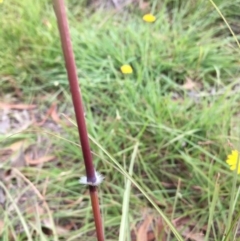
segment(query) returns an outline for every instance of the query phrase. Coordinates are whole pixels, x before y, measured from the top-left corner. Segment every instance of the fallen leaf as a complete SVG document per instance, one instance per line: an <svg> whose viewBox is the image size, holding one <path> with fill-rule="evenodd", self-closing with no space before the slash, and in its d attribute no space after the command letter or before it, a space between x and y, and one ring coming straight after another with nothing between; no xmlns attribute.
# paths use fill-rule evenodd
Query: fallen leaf
<svg viewBox="0 0 240 241"><path fill-rule="evenodd" d="M173 224L177 229L180 225L182 228L182 225L189 224L191 223L191 219L188 217L181 217L177 218L172 221Z"/></svg>
<svg viewBox="0 0 240 241"><path fill-rule="evenodd" d="M53 160L57 157L53 156L44 156L34 160L30 159L31 158L27 155L25 155L26 162L30 165L38 165L42 163L48 162Z"/></svg>
<svg viewBox="0 0 240 241"><path fill-rule="evenodd" d="M9 157L12 153L13 152L9 149L2 149L4 150L0 150L0 154L1 160L2 162L4 159L8 159Z"/></svg>
<svg viewBox="0 0 240 241"><path fill-rule="evenodd" d="M20 167L25 166L25 160L24 153L26 149L31 144L26 140L23 140L16 142L7 146L1 151L0 152L0 157L2 161L5 160L11 160L11 166L14 167Z"/></svg>
<svg viewBox="0 0 240 241"><path fill-rule="evenodd" d="M136 225L137 227L134 228L131 232L131 240L134 241L152 241L157 240L166 241L166 234L165 230L164 225L161 218L157 218L154 214L150 214L152 213L151 210L147 209L145 210L143 210L143 221Z"/></svg>
<svg viewBox="0 0 240 241"><path fill-rule="evenodd" d="M25 163L24 149L21 146L20 149L12 154L11 157L11 166L14 167L21 167L25 166L26 161Z"/></svg>
<svg viewBox="0 0 240 241"><path fill-rule="evenodd" d="M193 82L190 78L186 78L186 81L184 85L182 85L183 89L187 90L191 90L195 88L196 86L197 88L197 86L196 82Z"/></svg>
<svg viewBox="0 0 240 241"><path fill-rule="evenodd" d="M62 235L65 234L69 232L69 230L63 227L56 225L54 226L56 227L53 227L51 221L48 219L46 219L41 222L43 222L44 232L45 234L49 235L53 235L53 228L55 229L58 235Z"/></svg>
<svg viewBox="0 0 240 241"><path fill-rule="evenodd" d="M213 141L207 140L209 141L202 141L204 142L199 141L198 144L201 145L209 145L214 144L214 141Z"/></svg>
<svg viewBox="0 0 240 241"><path fill-rule="evenodd" d="M25 140L27 139L16 142L12 144L8 147L10 150L15 151L20 150L18 149L22 148L26 149L27 148L29 144L27 140Z"/></svg>
<svg viewBox="0 0 240 241"><path fill-rule="evenodd" d="M237 224L236 231L235 230L236 234L236 238L237 236L239 239L240 235L240 219Z"/></svg>
<svg viewBox="0 0 240 241"><path fill-rule="evenodd" d="M149 229L149 227L152 221L150 217L146 217L141 225L138 229L136 235L137 241L148 241L148 234L147 236Z"/></svg>
<svg viewBox="0 0 240 241"><path fill-rule="evenodd" d="M139 1L139 7L142 11L143 10L149 9L149 2L141 1Z"/></svg>
<svg viewBox="0 0 240 241"><path fill-rule="evenodd" d="M182 236L184 236L186 240L190 239L194 241L204 241L205 239L205 237L203 233L202 233L191 231L189 227L188 227L182 232Z"/></svg>
<svg viewBox="0 0 240 241"><path fill-rule="evenodd" d="M0 235L3 234L4 227L4 223L1 219L0 221Z"/></svg>
<svg viewBox="0 0 240 241"><path fill-rule="evenodd" d="M59 122L60 120L60 119L57 114L56 111L56 103L53 103L48 110L45 116L41 122L36 122L36 125L40 126L44 125L44 124L49 117L50 115L52 118L55 122Z"/></svg>
<svg viewBox="0 0 240 241"><path fill-rule="evenodd" d="M36 108L36 105L20 104L11 104L0 102L0 109L10 109L25 110L30 110Z"/></svg>
<svg viewBox="0 0 240 241"><path fill-rule="evenodd" d="M165 238L167 237L166 234L164 224L162 220L162 218L158 218L156 219L155 220L155 224L154 228L155 227L153 231L154 236L154 240L159 240L164 241L168 240Z"/></svg>
<svg viewBox="0 0 240 241"><path fill-rule="evenodd" d="M12 76L5 76L4 78L3 76L3 81L6 81L10 82L11 86L12 89L13 87L16 97L17 95L20 99L22 96L22 91L21 91L19 87L18 89L17 79L16 81L13 77L12 79Z"/></svg>
<svg viewBox="0 0 240 241"><path fill-rule="evenodd" d="M51 113L51 117L53 120L54 121L57 123L59 123L61 121L58 115L57 110L57 105L55 104L53 104L52 112Z"/></svg>
<svg viewBox="0 0 240 241"><path fill-rule="evenodd" d="M36 221L34 217L37 213L37 217L38 215L39 217L45 214L45 212L43 208L44 207L39 206L36 202L34 205L29 205L27 206L25 211L29 216L33 216L33 221Z"/></svg>
<svg viewBox="0 0 240 241"><path fill-rule="evenodd" d="M1 187L0 189L0 205L4 205L6 198L4 191ZM1 219L0 221L0 231L1 229ZM1 235L1 231L0 233Z"/></svg>
<svg viewBox="0 0 240 241"><path fill-rule="evenodd" d="M2 114L1 112L0 127L0 133L5 134L9 132L11 128L11 125L9 117L7 113L4 113L4 110Z"/></svg>
<svg viewBox="0 0 240 241"><path fill-rule="evenodd" d="M185 240L189 240L189 239L193 241L204 241L205 239L205 237L203 233L201 232L194 231L194 227L197 226L197 223L195 223L188 217L180 217L182 218L178 218L174 220L173 219L173 223L176 228L182 235L185 239Z"/></svg>

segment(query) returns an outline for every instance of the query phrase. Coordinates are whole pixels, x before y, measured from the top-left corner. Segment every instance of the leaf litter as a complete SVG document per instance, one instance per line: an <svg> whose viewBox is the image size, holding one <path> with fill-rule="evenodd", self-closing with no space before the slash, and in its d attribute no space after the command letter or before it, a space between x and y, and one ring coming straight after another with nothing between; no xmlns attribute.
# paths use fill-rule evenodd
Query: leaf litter
<svg viewBox="0 0 240 241"><path fill-rule="evenodd" d="M61 121L57 112L57 104L53 103L47 111L46 114L40 112L36 105L25 104L6 102L1 101L0 104L0 138L2 136L0 155L0 180L9 192L12 198L23 215L27 215L29 221L35 223L40 220L43 229L44 227L51 230L51 235L55 232L54 229L56 229L58 233L65 233L65 227L57 226L53 227L54 224L51 215L51 211L45 200L37 189L37 187L34 188L34 184L30 185L31 182L26 183L27 178L19 171L24 167L31 166L35 166L39 168L43 167L44 163L56 160L56 156L52 154L54 148L49 139L41 135L41 131L36 132L37 134L37 141L19 134L26 131L30 131L39 126L43 129L49 131L60 132L62 128L58 125ZM21 224L20 219L16 219L17 215L14 205L10 202L8 197L2 187L0 187L0 209L4 209L0 214L0 233L4 231L4 215L7 215L9 220L12 220L14 229L16 233L14 234L9 230L10 236L15 236L25 231Z"/></svg>
<svg viewBox="0 0 240 241"><path fill-rule="evenodd" d="M142 211L142 216L141 221L135 224L132 229L131 234L131 241L152 241L159 240L166 241L166 232L163 221L154 211L149 208L144 208Z"/></svg>
<svg viewBox="0 0 240 241"><path fill-rule="evenodd" d="M45 197L47 191L48 179L46 179L44 187L41 193L35 185L20 171L22 167L33 166L41 169L45 163L53 161L57 162L57 157L51 154L54 148L51 144L49 140L37 132L37 141L26 139L17 140L4 145L0 152L0 179L8 189L23 214L26 214L31 222L36 223L40 220L43 232L48 235L53 236L55 231L59 235L64 235L70 231L75 230L79 228L79 224L71 220L60 222L54 224L51 214L54 210L48 206ZM53 103L46 111L40 112L36 105L18 104L12 104L0 102L0 134L7 135L37 127L45 130L49 130L58 133L61 131L61 124L69 125L65 121L69 119L64 113L64 121L59 118L57 110L57 104ZM152 210L146 210L142 212L142 221L132 226L131 234L131 241L142 241L167 240L167 231L160 217L155 214ZM204 240L204 231L195 231L194 227L198 225L190 222L190 218L186 217L178 220L173 220L173 224L186 240L199 241ZM5 212L10 218L16 216L16 211L13 206L9 201L4 190L0 187L0 208L4 207ZM79 205L83 202L83 197L75 201L68 200L73 207ZM16 234L24 231L19 222L15 221ZM0 213L0 233L4 231L4 218ZM195 87L193 83L188 82L184 88L188 90ZM166 205L158 204L163 207ZM45 146L48 146L47 150ZM43 146L42 143L46 144Z"/></svg>
<svg viewBox="0 0 240 241"><path fill-rule="evenodd" d="M57 160L56 156L52 155L51 152L54 147L50 144L48 139L38 134L37 141L32 141L28 139L22 139L14 142L7 145L1 150L0 154L4 161L0 164L0 177L4 184L10 192L17 205L23 214L28 216L30 221L34 223L41 221L42 231L47 235L53 236L55 231L59 235L64 235L71 230L78 229L79 225L72 221L62 223L54 224L51 215L51 211L46 202L44 196L40 193L35 185L28 180L26 184L27 177L20 171L22 167L35 166L39 168L43 167L44 163ZM61 130L59 124L62 123L57 112L57 106L55 102L43 113L39 113L35 105L15 104L5 104L1 104L3 116L0 120L0 131L5 134L16 133L20 130L24 131L36 126L56 132ZM167 232L160 217L153 213L153 211L146 210L142 212L142 221L136 224L131 233L131 241L151 241L160 240L165 241L167 236ZM0 202L10 219L17 215L14 207L9 201L4 191L0 187ZM190 240L197 241L201 241L200 236L192 232L188 227L184 229L182 225L176 225L179 229L180 233ZM25 232L19 221L13 223L17 234ZM4 225L3 218L0 214L0 227ZM41 143L49 143L47 150ZM75 202L75 205L84 200L81 198ZM64 113L64 120L67 119ZM6 163L4 168L2 163ZM43 189L42 193L47 193Z"/></svg>

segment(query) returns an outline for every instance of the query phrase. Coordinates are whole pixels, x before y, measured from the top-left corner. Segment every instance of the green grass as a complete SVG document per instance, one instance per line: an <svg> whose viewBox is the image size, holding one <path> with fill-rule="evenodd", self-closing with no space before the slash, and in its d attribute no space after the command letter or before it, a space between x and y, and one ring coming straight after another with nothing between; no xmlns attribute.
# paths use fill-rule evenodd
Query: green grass
<svg viewBox="0 0 240 241"><path fill-rule="evenodd" d="M143 210L147 207L159 216L144 194L148 194L170 220L186 216L196 232L206 231L208 240L233 240L235 225L226 239L223 235L224 230L228 225L229 207L234 176L225 162L226 156L230 151L228 139L238 147L238 102L239 50L229 31L211 4L205 1L193 1L180 5L175 2L164 0L162 4L152 0L152 10L158 19L154 24L143 23L141 10L132 9L117 13L110 10L101 10L93 12L83 7L85 3L77 4L69 1L69 19L73 44L87 116L86 116L89 133L95 141L91 143L97 170L106 177L99 190L107 240L117 240L121 221L122 211L129 209L128 220L130 225L136 226L141 217ZM69 111L70 97L54 12L48 1L35 1L25 0L18 3L14 1L6 1L0 5L1 26L0 31L0 63L1 97L14 90L13 83L23 92L22 102L37 102L41 109L55 101L59 103L60 112ZM94 225L92 221L91 204L85 188L78 184L78 178L85 173L82 158L78 144L78 136L76 128L63 126L62 133L45 133L44 129L31 129L31 133L21 133L19 138L36 140L39 135L49 138L49 143L37 144L43 148L47 148L50 142L54 147L52 153L57 156L57 161L46 163L40 168L28 167L20 170L28 178L45 198L52 213L37 214L27 213L13 205L14 220L8 212L0 212L0 218L5 224L1 240L8 240L9 231L18 240L24 240L14 227L21 226L28 237L35 229L34 240L93 240ZM128 173L131 157L135 153L133 172L133 179L145 192L140 191L132 184L128 207L122 207L125 190L126 176L112 160L116 160ZM232 27L238 25L235 9L240 6L240 1L235 1L235 6L217 0L216 3ZM40 219L47 226L52 217L56 226L51 238L41 231ZM125 63L133 65L134 73L129 76L123 76L118 69ZM200 86L196 91L187 91L182 87L188 77ZM19 196L22 190L17 193L13 186L9 192L8 202ZM76 224L71 229L61 233L59 229L70 223ZM237 218L239 206L237 201L233 218ZM3 144L7 145L6 136L0 136ZM139 143L137 153L134 152L135 143ZM178 240L170 234L167 240ZM58 81L60 86L54 86L54 81ZM42 96L48 96L45 100L40 101ZM117 113L122 117L119 121ZM110 158L104 150L111 154Z"/></svg>

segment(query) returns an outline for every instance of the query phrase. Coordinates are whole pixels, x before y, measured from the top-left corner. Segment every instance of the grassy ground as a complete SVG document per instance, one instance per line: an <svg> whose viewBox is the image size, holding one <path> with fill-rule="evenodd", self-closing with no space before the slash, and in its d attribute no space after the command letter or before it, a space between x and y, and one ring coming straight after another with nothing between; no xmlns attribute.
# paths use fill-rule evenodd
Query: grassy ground
<svg viewBox="0 0 240 241"><path fill-rule="evenodd" d="M229 169L225 161L227 155L231 150L228 144L228 139L238 149L239 89L239 50L227 28L211 4L205 1L189 1L182 5L165 0L160 3L153 1L150 7L157 18L156 23L148 24L142 21L142 16L145 10L129 7L127 11L118 12L104 9L94 12L73 1L68 2L71 33L85 106L88 129L93 139L103 147L101 148L92 142L92 149L97 170L105 175L105 181L100 188L100 197L107 240L117 240L122 213L122 205L126 179L102 148L128 171L132 154L135 150L133 177L175 225L185 240L205 240L196 237L202 232L206 240L233 240L239 208L237 192L234 188L239 180ZM81 155L79 150L77 130L73 125L69 127L61 122L59 131L51 131L31 126L23 132L7 138L7 133L0 136L4 149L17 140L26 140L56 157L55 161L36 166L13 169L10 179L6 172L1 186L7 187L5 206L0 213L0 231L2 222L2 240L8 240L10 235L15 240L23 240L25 235L31 240L87 240L94 240L94 228L89 199L86 188L78 184L78 179L85 172ZM35 1L26 0L20 1L4 1L0 6L0 59L1 103L18 93L17 102L38 105L38 111L42 112L54 102L58 102L58 113L68 113L73 119L67 80L54 13L50 1ZM138 226L141 219L161 217L138 189L132 186L128 214L129 229L126 233ZM237 29L238 23L235 9L240 6L240 1L236 1L235 6L219 1L217 4L232 26ZM132 75L124 76L118 71L122 64L131 64L134 71ZM28 211L18 203L14 206L10 200L20 200L23 195L26 204L34 207L34 211ZM233 227L228 236L224 239L224 230L232 223ZM3 165L4 170L9 171L11 156ZM173 235L168 235L165 240L176 240ZM126 240L134 240L129 233ZM235 210L231 220L231 207ZM30 197L34 204L27 204ZM54 219L55 223L54 228L50 221ZM139 227L137 234L142 233ZM47 202L40 201L43 197Z"/></svg>

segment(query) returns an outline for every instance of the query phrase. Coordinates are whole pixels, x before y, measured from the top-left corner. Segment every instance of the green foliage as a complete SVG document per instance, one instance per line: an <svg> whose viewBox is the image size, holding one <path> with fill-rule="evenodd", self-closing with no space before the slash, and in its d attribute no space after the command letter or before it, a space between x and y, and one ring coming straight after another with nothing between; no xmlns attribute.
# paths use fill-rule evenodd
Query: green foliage
<svg viewBox="0 0 240 241"><path fill-rule="evenodd" d="M239 51L230 33L210 3L206 1L167 1L153 1L153 12L158 19L152 24L144 23L139 10L116 12L107 9L93 12L85 9L86 2L68 1L70 27L73 44L87 116L88 129L93 138L103 147L128 171L134 145L139 142L138 152L134 161L133 178L158 204L169 218L189 217L197 232L207 224L207 235L214 240L221 240L227 221L232 181L232 174L224 161L230 149L227 144L227 140L238 140L238 136L235 132L239 101L237 90L239 71ZM49 0L34 1L28 0L18 2L11 0L0 5L1 26L0 31L0 77L3 81L2 91L12 88L7 77L11 77L28 98L29 94L43 94L47 91L61 93L67 103L70 99L55 16ZM73 230L63 234L64 240L77 240L88 235L94 230L89 199L84 188L78 185L77 178L84 173L79 147L72 144L78 142L77 132L74 127L64 129L64 140L57 138L56 132L49 136L56 145L56 154L60 163L59 166L47 162L39 172L37 180L34 167L24 171L41 192L45 187L44 181L49 178L46 197L49 207L57 211L52 214L59 226L68 219L82 228L79 230ZM97 170L105 175L106 180L100 188L102 207L105 223L107 240L116 240L121 216L125 177L97 145L92 144ZM150 206L142 193L132 186L129 204L129 221L135 223L142 209ZM236 15L240 2L235 0L234 4L218 0L217 4L232 26L237 26ZM123 76L119 71L121 64L131 64L134 70L131 76ZM183 85L188 78L196 84L194 88L186 90ZM54 81L58 81L60 86L54 87ZM24 218L20 214L20 220L25 223ZM177 186L181 179L181 184L177 192ZM240 210L237 202L235 210Z"/></svg>

